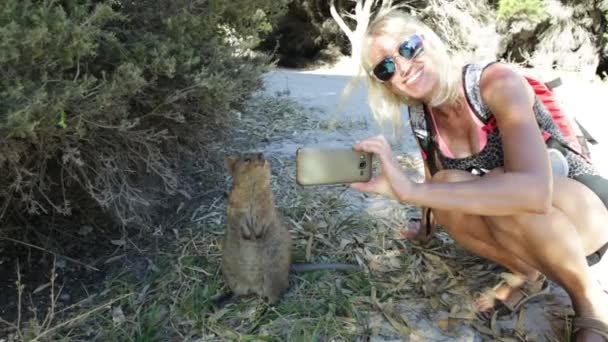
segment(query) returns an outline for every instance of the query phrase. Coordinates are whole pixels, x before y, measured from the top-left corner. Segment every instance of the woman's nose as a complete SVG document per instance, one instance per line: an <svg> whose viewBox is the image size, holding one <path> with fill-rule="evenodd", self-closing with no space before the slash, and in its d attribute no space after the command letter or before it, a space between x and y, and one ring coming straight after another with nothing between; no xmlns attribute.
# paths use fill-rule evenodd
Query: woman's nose
<svg viewBox="0 0 608 342"><path fill-rule="evenodd" d="M402 56L397 54L398 55L394 56L395 63L397 66L397 72L401 75L399 76L403 77L409 69L411 64L411 61L407 59Z"/></svg>

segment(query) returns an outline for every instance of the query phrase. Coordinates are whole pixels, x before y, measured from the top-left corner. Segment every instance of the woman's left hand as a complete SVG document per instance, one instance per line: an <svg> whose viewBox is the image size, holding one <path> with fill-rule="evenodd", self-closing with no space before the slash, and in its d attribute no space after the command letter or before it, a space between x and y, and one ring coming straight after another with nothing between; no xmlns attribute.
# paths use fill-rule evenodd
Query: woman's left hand
<svg viewBox="0 0 608 342"><path fill-rule="evenodd" d="M407 177L402 168L393 155L392 149L384 136L380 135L375 137L369 138L359 142L352 147L356 151L373 153L378 156L380 163L380 174L376 177L367 182L360 182L352 183L351 187L360 191L377 193L390 198L403 201L410 197L414 185Z"/></svg>

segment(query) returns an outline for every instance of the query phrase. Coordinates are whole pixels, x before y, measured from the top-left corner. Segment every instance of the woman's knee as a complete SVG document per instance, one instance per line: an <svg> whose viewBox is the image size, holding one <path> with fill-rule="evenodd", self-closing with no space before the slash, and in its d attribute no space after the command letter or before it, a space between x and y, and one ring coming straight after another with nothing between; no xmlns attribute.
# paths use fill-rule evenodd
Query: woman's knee
<svg viewBox="0 0 608 342"><path fill-rule="evenodd" d="M608 211L605 205L599 197L590 189L586 185L575 180L570 179L556 178L554 188L554 206L563 211L575 228L579 236L587 253L592 253L608 240L608 232L605 228L605 222L608 221Z"/></svg>
<svg viewBox="0 0 608 342"><path fill-rule="evenodd" d="M503 216L484 216L483 219L486 223L494 232L499 233L519 234L520 231L530 228L542 226L549 221L549 213L544 214L526 213Z"/></svg>
<svg viewBox="0 0 608 342"><path fill-rule="evenodd" d="M574 181L575 180L584 185L597 196L598 196L606 208L608 208L608 180L602 177L597 175L584 174L574 177Z"/></svg>
<svg viewBox="0 0 608 342"><path fill-rule="evenodd" d="M477 239L491 241L491 235L486 225L481 216L466 214L461 212L432 209L436 222L442 225L449 235L456 237L465 238L474 236ZM469 172L460 170L442 170L433 175L432 182L443 182L443 183L468 181L480 177ZM502 169L496 169L485 175L488 176L502 172Z"/></svg>
<svg viewBox="0 0 608 342"><path fill-rule="evenodd" d="M433 215L437 223L441 224L450 234L463 234L463 227L467 227L471 216L458 212L432 209ZM478 177L466 171L458 170L441 170L434 174L431 181L434 182L441 183L460 182L470 180Z"/></svg>
<svg viewBox="0 0 608 342"><path fill-rule="evenodd" d="M433 209L432 211L436 223L440 224L449 233L456 230L460 227L463 227L463 224L466 223L466 218L464 214L460 213Z"/></svg>
<svg viewBox="0 0 608 342"><path fill-rule="evenodd" d="M604 184L599 185L597 190L592 188L595 184L591 185L584 182L577 178L572 179L556 177L554 181L554 203L559 207L567 211L572 210L580 213L586 211L585 209L590 209L605 212L607 206L603 203L603 199L599 197L598 192L604 191L608 194L608 189L600 189L603 187L608 187L608 181Z"/></svg>
<svg viewBox="0 0 608 342"><path fill-rule="evenodd" d="M461 170L441 170L436 173L432 178L432 182L459 182L466 181L480 177L469 172ZM490 177L494 176L498 174L504 173L504 169L500 167L493 169L483 177Z"/></svg>
<svg viewBox="0 0 608 342"><path fill-rule="evenodd" d="M443 182L443 183L467 181L478 177L466 171L458 170L441 170L434 174L432 178L432 182Z"/></svg>

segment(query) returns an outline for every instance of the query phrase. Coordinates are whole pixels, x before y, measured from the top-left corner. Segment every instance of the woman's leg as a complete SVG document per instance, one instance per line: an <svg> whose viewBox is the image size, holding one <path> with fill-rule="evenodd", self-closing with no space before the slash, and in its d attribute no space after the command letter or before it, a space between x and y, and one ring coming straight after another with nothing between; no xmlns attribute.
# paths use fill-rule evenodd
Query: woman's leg
<svg viewBox="0 0 608 342"><path fill-rule="evenodd" d="M583 184L593 191L602 201L607 208L608 206L608 180L600 176L596 175L591 175L585 174L574 177L575 180Z"/></svg>
<svg viewBox="0 0 608 342"><path fill-rule="evenodd" d="M484 219L495 234L496 239L502 246L521 258L559 284L569 294L574 309L578 315L596 318L608 324L608 298L598 282L592 276L585 257L603 246L608 240L608 230L605 225L608 220L608 211L598 196L581 183L562 177L555 177L553 191L553 206L550 212L544 215L526 214L513 217L485 217ZM595 340L592 333L583 329L577 336L579 341Z"/></svg>
<svg viewBox="0 0 608 342"><path fill-rule="evenodd" d="M438 222L442 224L450 236L457 242L467 249L474 253L506 267L514 273L532 278L534 278L538 275L537 271L517 257L515 258L500 248L496 248L498 244L492 232L484 221L480 216L444 211L433 209L433 214L436 218ZM465 171L451 170L437 173L433 178L433 182L457 182L470 180L477 177Z"/></svg>
<svg viewBox="0 0 608 342"><path fill-rule="evenodd" d="M496 239L492 231L482 217L474 215L443 211L433 209L433 214L438 222L442 224L447 233L457 242L472 253L487 259L504 267L520 278L521 282L520 287L526 281L534 281L541 275L538 271L503 247ZM509 300L514 288L507 284L496 288L492 296L482 296L476 299L474 304L477 310L481 312L487 311L493 307L496 299L503 301ZM455 170L438 172L433 178L433 182L457 182L470 180L477 177L468 172Z"/></svg>
<svg viewBox="0 0 608 342"><path fill-rule="evenodd" d="M554 188L554 205L550 212L544 215L526 214L508 217L482 217L483 224L462 214L435 212L438 222L442 223L451 236L475 253L507 266L503 260L515 259L517 264L529 265L528 270L537 269L563 287L569 294L577 313L599 318L608 323L608 303L596 283L591 279L585 257L608 240L608 232L602 225L608 221L608 212L596 195L579 183L568 179L556 177ZM435 181L462 181L476 176L454 171L444 171L436 176ZM497 247L493 256L485 246L475 240L481 240L487 244ZM472 223L477 226L476 230L463 228ZM515 270L525 274L526 270L514 266ZM490 178L493 173L502 171L496 171L485 176ZM485 231L489 234L479 234Z"/></svg>

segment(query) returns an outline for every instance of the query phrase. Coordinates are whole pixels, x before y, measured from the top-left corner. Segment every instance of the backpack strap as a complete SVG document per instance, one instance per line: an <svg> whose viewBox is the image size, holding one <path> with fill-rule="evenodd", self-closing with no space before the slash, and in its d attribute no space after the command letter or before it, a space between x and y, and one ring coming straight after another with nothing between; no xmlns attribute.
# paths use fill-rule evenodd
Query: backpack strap
<svg viewBox="0 0 608 342"><path fill-rule="evenodd" d="M409 106L409 119L411 128L416 141L421 152L425 169L425 179L427 170L429 176L433 176L438 170L436 159L436 153L435 144L431 138L429 117L423 105L416 105L414 106ZM431 208L427 207L421 207L422 213L420 221L420 228L416 238L423 243L430 240L436 229Z"/></svg>
<svg viewBox="0 0 608 342"><path fill-rule="evenodd" d="M424 164L432 177L439 169L437 165L437 159L435 143L433 141L431 137L430 125L431 125L429 116L423 105L409 106L409 114L410 124L412 131L422 155Z"/></svg>
<svg viewBox="0 0 608 342"><path fill-rule="evenodd" d="M488 122L493 116L490 110L483 100L481 95L480 84L480 79L483 72L486 68L498 61L488 61L477 64L468 64L464 66L462 79L465 97L470 107L482 123L488 124Z"/></svg>
<svg viewBox="0 0 608 342"><path fill-rule="evenodd" d="M562 81L560 77L558 77L554 79L545 83L546 87L550 89L551 90L560 86L561 84L562 86Z"/></svg>
<svg viewBox="0 0 608 342"><path fill-rule="evenodd" d="M575 123L576 123L580 130L582 134L584 139L588 142L593 145L597 145L599 143L598 142L579 121L575 118L574 119Z"/></svg>

